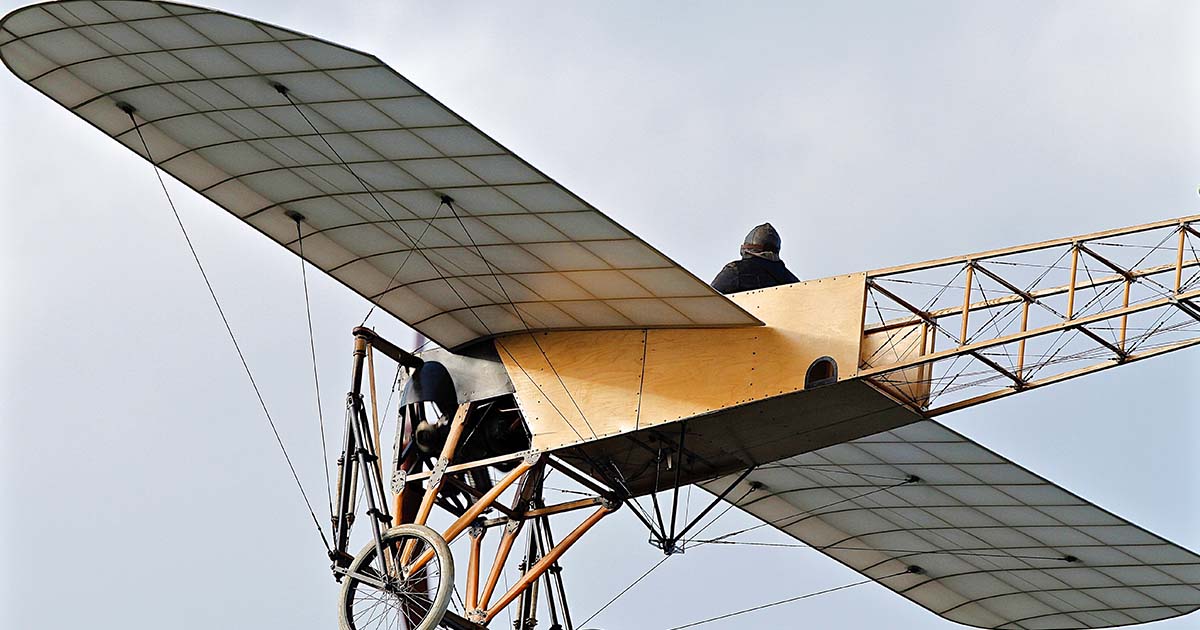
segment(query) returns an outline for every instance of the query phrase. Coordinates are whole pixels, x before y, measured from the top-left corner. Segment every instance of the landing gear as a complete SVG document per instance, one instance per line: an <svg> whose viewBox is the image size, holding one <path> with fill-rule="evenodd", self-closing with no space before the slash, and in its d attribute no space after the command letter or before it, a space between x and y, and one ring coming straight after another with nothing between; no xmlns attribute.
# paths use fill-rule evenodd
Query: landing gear
<svg viewBox="0 0 1200 630"><path fill-rule="evenodd" d="M339 610L340 630L371 630L375 629L432 630L443 620L454 586L454 567L450 549L440 535L424 525L407 524L394 527L383 534L380 546L372 541L356 556L343 577ZM385 551L381 559L379 552L380 547Z"/></svg>
<svg viewBox="0 0 1200 630"><path fill-rule="evenodd" d="M511 398L497 397L444 406L437 423L429 421L420 403L403 408L395 457L386 467L380 457L374 390L369 411L361 391L371 351L378 350L414 373L423 365L422 360L395 347L365 328L355 329L354 361L342 450L338 460L331 561L334 575L342 584L339 605L340 630L483 630L510 606L516 604L517 630L530 630L537 625L539 593L545 597L551 628L573 629L561 577L560 557L596 524L622 504L615 491L549 453L530 449L528 442L518 443L513 436L524 437L524 420ZM544 500L545 479L552 471L580 485L582 497L555 503ZM557 542L550 528L549 517L584 510L591 512ZM347 551L352 525L361 514L371 541L353 558ZM458 538L467 548L458 553L469 554L461 580L466 586L461 596L456 595L454 563L450 546ZM440 534L426 526L436 506L453 520ZM485 566L483 538L491 530L496 552L490 568ZM415 430L424 422L432 438L421 449ZM511 557L520 574L511 585L505 572ZM523 553L517 545L523 531L529 536ZM454 411L448 423L444 411ZM391 480L389 493L383 479Z"/></svg>

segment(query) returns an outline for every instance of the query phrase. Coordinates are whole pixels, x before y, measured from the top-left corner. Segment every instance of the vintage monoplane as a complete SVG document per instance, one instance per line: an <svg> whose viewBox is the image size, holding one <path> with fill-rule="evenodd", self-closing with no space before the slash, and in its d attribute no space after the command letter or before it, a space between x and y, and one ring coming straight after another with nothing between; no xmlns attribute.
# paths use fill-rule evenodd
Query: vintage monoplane
<svg viewBox="0 0 1200 630"><path fill-rule="evenodd" d="M19 78L442 347L411 353L366 328L357 327L333 522L332 570L341 587L342 628L482 628L516 602L518 628L531 628L543 595L553 625L572 627L558 571L560 559L590 528L624 504L649 529L653 543L669 555L696 543L697 527L721 502L733 504L940 616L967 625L991 628L1097 628L1137 624L1186 614L1200 608L1200 557L1073 495L936 422L941 414L1200 344L1200 215L724 296L485 135L375 57L289 30L205 8L162 2L87 0L38 4L12 12L0 24L0 57ZM405 375L394 449L389 458L381 444L372 364L375 351L397 362ZM680 489L694 483L716 495L709 507L680 519ZM551 501L545 479L554 473L587 496ZM371 538L356 556L347 549L360 506ZM582 510L587 516L556 541L549 517ZM498 591L500 574L509 562L520 562L522 578ZM442 532L428 527L435 507L449 514ZM491 531L496 553L484 572L483 544ZM448 545L464 542L465 566Z"/></svg>

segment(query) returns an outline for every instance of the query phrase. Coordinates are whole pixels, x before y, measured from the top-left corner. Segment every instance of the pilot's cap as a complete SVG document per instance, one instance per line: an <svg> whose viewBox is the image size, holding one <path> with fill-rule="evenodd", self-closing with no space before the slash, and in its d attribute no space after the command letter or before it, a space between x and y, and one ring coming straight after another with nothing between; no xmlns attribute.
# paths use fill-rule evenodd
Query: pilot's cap
<svg viewBox="0 0 1200 630"><path fill-rule="evenodd" d="M741 248L743 252L747 251L758 252L767 252L778 253L781 248L781 239L778 233L770 223L764 223L753 228L747 235Z"/></svg>

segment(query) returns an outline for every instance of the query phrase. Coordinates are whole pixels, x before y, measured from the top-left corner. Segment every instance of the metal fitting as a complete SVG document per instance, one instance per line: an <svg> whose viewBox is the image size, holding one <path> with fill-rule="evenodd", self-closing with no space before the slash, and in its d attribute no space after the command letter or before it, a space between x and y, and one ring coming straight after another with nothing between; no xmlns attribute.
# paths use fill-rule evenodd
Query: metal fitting
<svg viewBox="0 0 1200 630"><path fill-rule="evenodd" d="M429 483L431 487L436 487L440 486L442 479L449 464L447 458L441 457L435 464L429 478Z"/></svg>
<svg viewBox="0 0 1200 630"><path fill-rule="evenodd" d="M393 474L391 481L391 489L393 494L400 494L407 482L408 473L404 470L396 470Z"/></svg>

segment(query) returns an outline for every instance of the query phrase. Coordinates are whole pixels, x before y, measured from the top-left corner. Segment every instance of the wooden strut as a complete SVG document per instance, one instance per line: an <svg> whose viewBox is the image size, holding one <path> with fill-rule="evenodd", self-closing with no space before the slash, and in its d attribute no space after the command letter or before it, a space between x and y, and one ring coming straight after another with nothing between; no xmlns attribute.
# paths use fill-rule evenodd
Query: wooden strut
<svg viewBox="0 0 1200 630"><path fill-rule="evenodd" d="M375 448L377 452L376 466L380 479L383 479L383 468L382 455L380 447L381 443L381 433L377 402L378 400L376 386L375 372L373 360L374 352L374 347L369 339L366 343L366 354L369 389L371 401L371 410L372 426Z"/></svg>
<svg viewBox="0 0 1200 630"><path fill-rule="evenodd" d="M1022 338L1019 343L1018 348L1018 355L1016 371L1016 376L1020 379L1024 379L1024 365L1027 339ZM1031 303L1028 299L1023 302L1021 325L1020 332L1023 333L1028 331L1029 312Z"/></svg>
<svg viewBox="0 0 1200 630"><path fill-rule="evenodd" d="M483 616L483 624L488 623L523 592L539 579L564 553L590 529L604 517L613 512L616 508L606 505L601 507L579 525L533 565L525 573Z"/></svg>
<svg viewBox="0 0 1200 630"><path fill-rule="evenodd" d="M1177 252L1177 258L1175 266L1174 294L1179 294L1181 290L1184 250L1186 243L1187 231L1185 228L1185 224L1181 223L1179 230L1179 234Z"/></svg>
<svg viewBox="0 0 1200 630"><path fill-rule="evenodd" d="M1083 242L1091 242L1106 238L1130 235L1181 225L1190 230L1189 224L1200 222L1200 214L1184 217L1159 221L1140 225L1114 229L1078 236L1061 238L1024 245L986 251L965 256L957 256L935 260L907 264L869 271L867 276L875 278L905 273L910 271L931 269L974 261L981 262L1014 254L1033 252Z"/></svg>
<svg viewBox="0 0 1200 630"><path fill-rule="evenodd" d="M865 328L864 334L872 334L912 326L917 320L930 322L960 314L962 310L960 305L926 312L902 301L893 293L888 291L874 278L868 278L868 284L871 289L878 291L913 313L917 319L906 317L873 325ZM1174 273L1177 268L1188 269L1200 266L1200 259L1184 259L1181 266L1174 263L1155 266L1138 270L1105 276L1078 283L1076 289L1093 289L1132 279L1149 278L1168 273ZM1003 307L1024 300L1038 301L1048 297L1066 294L1070 289L1070 284L1063 285L998 297L971 303L968 309L972 311ZM986 268L977 264L976 268L982 271Z"/></svg>
<svg viewBox="0 0 1200 630"><path fill-rule="evenodd" d="M482 540L486 532L485 528L473 528L470 532L471 544L468 567L466 590L466 605L469 610L474 610L478 608L479 564Z"/></svg>
<svg viewBox="0 0 1200 630"><path fill-rule="evenodd" d="M468 528L477 518L493 504L505 490L534 466L535 461L527 459L517 466L504 477L490 490L444 531L443 537L449 544L460 534ZM415 573L433 558L433 550L428 550L417 559L409 570L410 573ZM407 557L402 557L402 564L406 564Z"/></svg>
<svg viewBox="0 0 1200 630"><path fill-rule="evenodd" d="M618 504L602 499L576 501L563 508L534 510L528 509L530 497L538 488L548 458L542 455L527 458L500 480L444 531L443 538L451 543L464 531L470 528L471 543L466 580L466 600L468 617L477 623L486 624L541 578L573 544L605 516L616 510ZM525 571L521 578L492 605L491 601L517 538L526 520L598 503L599 508ZM476 522L482 513L494 505L499 497L519 479L521 483L512 510L521 517L507 523L486 581L480 587L482 538L487 529ZM409 565L411 549L406 549L400 560L410 574L418 571L433 559L433 551L427 550ZM432 480L421 505L433 505L434 488L443 485ZM428 514L423 510L419 517L427 518ZM456 413L456 420L466 414Z"/></svg>
<svg viewBox="0 0 1200 630"><path fill-rule="evenodd" d="M1074 309L1075 296L1077 283L1077 275L1079 255L1079 247L1076 243L1071 250L1070 278L1069 283L1067 302L1066 320L1072 320L1075 314Z"/></svg>
<svg viewBox="0 0 1200 630"><path fill-rule="evenodd" d="M536 510L520 509L529 504L529 497L538 487L546 460L545 456L529 457L511 471L477 501L444 532L443 537L449 543L470 526L471 545L466 580L466 600L468 617L475 622L485 625L547 573L568 549L605 516L615 511L619 505L606 500L599 500L601 506L524 572L521 578L493 604L489 606L505 565L525 520L546 516L549 510ZM521 513L522 520L510 520L507 524L486 582L480 587L481 564L480 559L482 538L487 529L477 525L476 521L483 512L494 505L499 496L519 479L523 480L512 509ZM401 556L401 565L408 565L407 572L415 573L433 559L433 552L428 550L409 565L406 556Z"/></svg>
<svg viewBox="0 0 1200 630"><path fill-rule="evenodd" d="M970 355L1011 381L1017 389L1027 388L1026 380L1034 371L1028 366L1027 341L1040 334L1070 330L1088 338L1114 355L1110 360L1126 363L1137 346L1131 347L1129 336L1130 315L1152 308L1173 305L1199 321L1200 314L1189 302L1196 293L1184 285L1185 270L1200 266L1200 259L1185 259L1189 235L1200 235L1193 227L1181 220L1169 236L1176 237L1171 264L1139 269L1126 269L1088 246L1088 239L1061 243L1069 245L1069 279L1064 285L1047 288L1023 290L1004 279L973 258L964 258L966 279L961 306L930 311L917 308L884 288L871 277L866 278L868 289L876 291L911 312L912 316L865 327L865 335L904 329L906 335L911 334L913 326L918 326L922 350L919 355L892 365L872 365L866 360L859 376L869 376L915 366L917 382L930 383L933 362L947 356ZM969 325L972 311L1001 307L1010 304L1019 307L1019 331L992 339L972 342ZM1080 312L1077 299L1080 289L1093 289L1113 284L1120 291L1120 308L1092 315ZM1173 276L1173 287L1163 299L1131 306L1133 285L1141 279L1159 274ZM1032 307L1051 295L1066 295L1066 309L1059 323L1030 331ZM1017 345L1016 362L1012 370L997 366L982 356L980 350L1013 341ZM978 274L984 274L1008 290L1012 295L975 301L970 300L979 279ZM957 337L957 351L934 353L927 349L927 335L936 340L938 330L948 337ZM1093 259L1116 274L1109 276L1080 278L1080 264L1085 256ZM1114 317L1118 332L1114 339L1106 339L1087 326ZM938 319L953 315L961 316L956 336L939 326ZM923 410L929 403L913 399Z"/></svg>
<svg viewBox="0 0 1200 630"><path fill-rule="evenodd" d="M504 533L498 547L496 556L494 561L477 608L482 609L486 608L496 587L504 565L507 561L514 543L523 525L523 520L529 517L528 507L533 496L539 492L544 473L547 457L540 457L532 472L523 479L512 507L512 511L521 516L506 523ZM475 611L476 617L481 616L481 611Z"/></svg>
<svg viewBox="0 0 1200 630"><path fill-rule="evenodd" d="M441 452L435 466L435 471L444 471L453 459L459 443L471 405L468 403L460 405L457 409ZM421 525L425 525L430 514L438 493L445 483L445 474L430 478L429 483L425 491L415 522Z"/></svg>
<svg viewBox="0 0 1200 630"><path fill-rule="evenodd" d="M438 460L435 466L435 471L444 471L455 454L471 405L467 403L459 406L452 421L450 429ZM420 525L425 525L431 512L437 496L445 482L445 474L440 474L430 478L413 523ZM409 541L405 546L401 555L401 565L407 565L417 541ZM420 567L415 565L411 571L415 572ZM432 551L426 554L432 559ZM422 561L419 566L424 566Z"/></svg>
<svg viewBox="0 0 1200 630"><path fill-rule="evenodd" d="M932 353L892 364L865 369L857 374L857 378L866 378L914 367L923 363L936 361L961 354L979 351L1067 329L1073 329L1090 324L1146 311L1184 301L1200 298L1200 290L1194 290L1133 305L1090 315L1077 317L1073 319L995 338L975 342L959 347Z"/></svg>
<svg viewBox="0 0 1200 630"><path fill-rule="evenodd" d="M1122 352L1126 351L1126 345L1128 322L1128 314L1121 316L1120 340L1119 345ZM1130 295L1133 279L1127 279L1124 284L1123 301L1122 307L1127 309L1129 305Z"/></svg>
<svg viewBox="0 0 1200 630"><path fill-rule="evenodd" d="M494 561L477 608L482 608L488 605L498 582L503 567L507 560L518 533L516 527L506 528L498 548Z"/></svg>
<svg viewBox="0 0 1200 630"><path fill-rule="evenodd" d="M966 345L968 341L968 319L970 314L970 310L972 286L973 277L975 266L973 262L967 261L966 272L964 298L963 302L960 341L960 346Z"/></svg>
<svg viewBox="0 0 1200 630"><path fill-rule="evenodd" d="M539 583L542 578L552 580L550 573L564 553L604 517L617 509L621 503L610 491L561 462L555 462L545 453L528 454L485 492L481 489L467 493L476 500L441 535L449 544L469 528L471 540L467 567L465 603L470 620L484 626L514 601ZM464 440L465 427L473 407L471 402L457 407L446 439L433 470L422 480L408 477L393 498L396 508L394 519L382 511L395 524L405 523L426 524L442 490L448 485L459 485L452 475L467 469L490 465L490 459L452 466L455 455ZM512 549L526 521L546 518L553 514L590 507L598 508L564 538L555 543L548 533L540 534L534 522L533 536L547 536L540 549L549 549L538 559L531 550L527 567L519 580L492 604L492 598ZM361 328L356 330L355 369L352 380L353 392L359 392L365 367L371 396L371 427L360 404L357 419L364 438L379 443L378 411L372 352L382 346L388 348L385 354L408 358L384 340ZM536 501L548 464L597 491L600 496L547 506ZM489 523L481 518L484 512L498 507L505 515L504 532L486 582L480 585L482 542ZM415 543L409 541L402 550L386 551L383 558L388 572L404 567L407 574L415 574L433 560L434 552L429 548L417 553ZM496 501L519 481L512 508L501 506ZM393 464L405 473L415 461L411 455ZM372 469L381 474L381 463L376 461Z"/></svg>
<svg viewBox="0 0 1200 630"><path fill-rule="evenodd" d="M920 327L921 332L920 351L919 356L924 356L929 352L930 328L928 322L922 321ZM932 365L923 364L918 367L918 387L927 387L931 382ZM923 407L928 404L928 396L923 400L917 400L919 406ZM922 391L918 388L917 392Z"/></svg>
<svg viewBox="0 0 1200 630"><path fill-rule="evenodd" d="M1023 390L1009 387L924 411L925 416L931 418L941 415L1012 395ZM1025 382L1023 389L1028 390L1046 386L1115 367L1122 363L1115 361L1105 361L1041 379ZM1200 338L1177 342L1166 346L1132 354L1126 353L1123 359L1125 364L1200 345Z"/></svg>
<svg viewBox="0 0 1200 630"><path fill-rule="evenodd" d="M539 489L548 463L560 470L566 467L545 454L532 454L527 456L485 492L474 492L475 502L443 532L442 538L450 543L469 528L471 537L466 580L466 612L472 621L485 625L545 575L568 549L605 516L616 510L619 504L606 489L596 486L595 490L604 490L602 496L534 509L531 500ZM492 605L491 601L517 538L526 520L598 505L598 509L536 561L527 567L521 578ZM441 491L451 482L450 475L459 472L451 464L462 441L467 420L473 407L470 402L457 407L446 439L433 470L427 477L419 505L411 516L401 516L401 506L412 506L415 493L422 492L420 480L409 479L393 498L397 508L395 522L426 524ZM480 585L482 540L488 529L480 518L485 511L498 506L498 498L520 480L513 507L501 510L507 515L504 531L486 581ZM434 552L427 548L414 559L416 545L411 541L402 548L397 564L409 574L416 573L433 560ZM372 397L372 418L377 417L371 352L382 340L361 333L356 340L356 351L364 354ZM472 462L468 467L478 467L482 462ZM406 470L408 462L396 462ZM571 477L582 476L571 470Z"/></svg>

